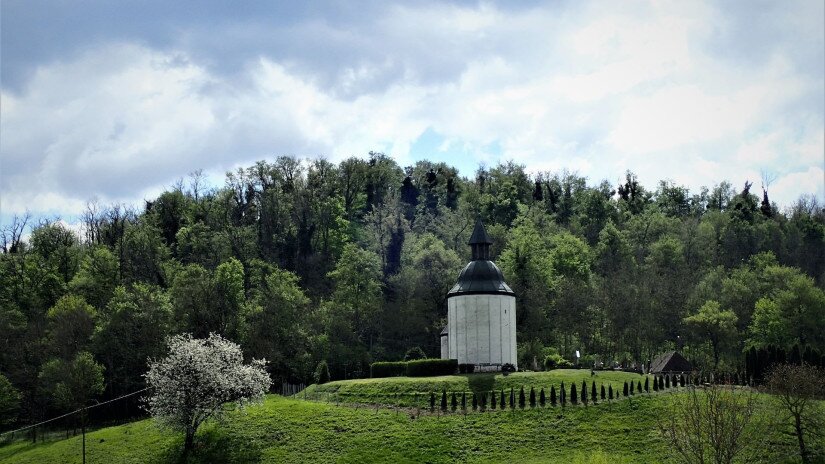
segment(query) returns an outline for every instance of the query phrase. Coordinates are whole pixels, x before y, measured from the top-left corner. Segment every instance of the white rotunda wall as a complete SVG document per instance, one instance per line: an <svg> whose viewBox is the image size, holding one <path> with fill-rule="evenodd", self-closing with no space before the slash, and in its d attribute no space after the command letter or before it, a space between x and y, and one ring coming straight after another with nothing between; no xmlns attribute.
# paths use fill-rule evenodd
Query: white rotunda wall
<svg viewBox="0 0 825 464"><path fill-rule="evenodd" d="M511 363L517 367L516 338L515 296L500 294L478 294L476 295L459 295L448 298L448 347L449 357L463 364L498 364Z"/></svg>

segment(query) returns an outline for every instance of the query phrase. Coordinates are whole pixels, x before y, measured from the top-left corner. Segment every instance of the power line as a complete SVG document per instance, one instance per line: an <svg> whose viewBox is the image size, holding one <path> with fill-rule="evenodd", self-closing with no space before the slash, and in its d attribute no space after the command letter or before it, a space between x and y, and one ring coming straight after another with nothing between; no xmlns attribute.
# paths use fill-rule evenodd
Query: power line
<svg viewBox="0 0 825 464"><path fill-rule="evenodd" d="M7 434L12 434L34 428L44 424L58 420L67 417L85 410L91 409L100 406L147 391L154 387L148 387L141 390L137 391L109 400L89 406L84 407L79 409L44 421L24 427L18 429L0 433L0 437Z"/></svg>

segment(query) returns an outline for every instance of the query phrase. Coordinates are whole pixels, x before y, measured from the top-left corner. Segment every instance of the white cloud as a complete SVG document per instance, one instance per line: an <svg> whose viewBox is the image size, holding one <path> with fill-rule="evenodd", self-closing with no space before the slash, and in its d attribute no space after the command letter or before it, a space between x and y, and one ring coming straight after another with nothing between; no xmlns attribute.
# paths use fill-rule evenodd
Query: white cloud
<svg viewBox="0 0 825 464"><path fill-rule="evenodd" d="M351 30L331 21L311 20L289 26L288 32L342 48L353 58L330 73L314 66L319 57L281 59L264 53L228 74L188 48L193 36L163 50L127 43L103 43L57 62L44 62L19 92L2 91L2 181L1 190L3 214L22 211L77 213L90 196L105 201L132 201L151 196L173 180L201 167L213 174L274 155L328 156L332 161L378 149L396 157L402 166L416 160L410 148L428 128L445 139L438 150L460 149L487 163L514 158L533 171L571 169L596 180L617 180L627 168L636 171L649 188L660 179L671 179L695 189L727 179L737 185L764 168L780 176L771 193L776 200L822 190L812 181L821 170L825 150L823 76L800 72L800 62L790 50L802 37L822 49L820 33L791 9L783 40L775 40L769 55L749 62L729 59L713 46L719 35L736 33L737 18L703 3L593 3L510 10L486 3L475 6L434 5L389 7L370 19L370 30Z"/></svg>

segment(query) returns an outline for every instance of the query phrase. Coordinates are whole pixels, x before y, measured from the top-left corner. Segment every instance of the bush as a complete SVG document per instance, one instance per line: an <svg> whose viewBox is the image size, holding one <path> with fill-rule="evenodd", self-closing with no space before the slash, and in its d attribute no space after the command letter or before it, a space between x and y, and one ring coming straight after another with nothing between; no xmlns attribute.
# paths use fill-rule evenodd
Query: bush
<svg viewBox="0 0 825 464"><path fill-rule="evenodd" d="M416 346L411 348L406 352L404 357L404 361L408 361L422 359L426 359L427 357L423 350L420 347Z"/></svg>
<svg viewBox="0 0 825 464"><path fill-rule="evenodd" d="M581 389L581 397L582 403L586 405L588 400L587 395L587 388L586 383L583 379Z"/></svg>
<svg viewBox="0 0 825 464"><path fill-rule="evenodd" d="M469 364L461 363L463 364L458 364L458 370L460 374L470 374L474 373L475 365L476 364Z"/></svg>
<svg viewBox="0 0 825 464"><path fill-rule="evenodd" d="M430 394L430 408L431 412L434 411L435 407L435 395L432 391Z"/></svg>
<svg viewBox="0 0 825 464"><path fill-rule="evenodd" d="M491 392L491 409L495 410L497 406L497 399L495 390L494 390L492 391Z"/></svg>
<svg viewBox="0 0 825 464"><path fill-rule="evenodd" d="M649 379L647 376L645 379L644 387L644 391L648 393L649 393Z"/></svg>
<svg viewBox="0 0 825 464"><path fill-rule="evenodd" d="M440 407L441 405L441 410L446 412L447 408L447 397L446 390L443 390L442 393L441 402Z"/></svg>
<svg viewBox="0 0 825 464"><path fill-rule="evenodd" d="M330 375L328 365L325 360L321 360L318 364L315 371L314 376L314 380L316 384L322 384L326 383L330 381Z"/></svg>
<svg viewBox="0 0 825 464"><path fill-rule="evenodd" d="M634 390L635 386L633 382L631 380L629 386L629 391L630 395L634 395Z"/></svg>
<svg viewBox="0 0 825 464"><path fill-rule="evenodd" d="M564 384L564 382L562 382L560 388L559 395L560 393L560 402L563 407L566 403L566 390Z"/></svg>
<svg viewBox="0 0 825 464"><path fill-rule="evenodd" d="M559 369L564 368L570 368L574 365L570 362L557 353L555 354L551 354L546 356L544 360L544 366L545 370Z"/></svg>
<svg viewBox="0 0 825 464"><path fill-rule="evenodd" d="M542 408L546 406L546 398L545 393L543 387L540 389L539 402L539 403Z"/></svg>
<svg viewBox="0 0 825 464"><path fill-rule="evenodd" d="M473 392L472 395L472 407L473 411L476 411L478 408L478 400L477 396L478 396L476 392Z"/></svg>
<svg viewBox="0 0 825 464"><path fill-rule="evenodd" d="M457 360L453 359L422 359L410 361L406 363L406 375L410 377L441 376L439 375L452 375L456 373L458 366Z"/></svg>
<svg viewBox="0 0 825 464"><path fill-rule="evenodd" d="M640 379L637 383L637 391L640 395L643 391L642 386Z"/></svg>
<svg viewBox="0 0 825 464"><path fill-rule="evenodd" d="M629 388L627 383L625 380L623 388L623 394L625 397L629 396Z"/></svg>
<svg viewBox="0 0 825 464"><path fill-rule="evenodd" d="M486 392L485 392L481 394L480 403L480 407L482 411L485 411L487 406L487 396Z"/></svg>
<svg viewBox="0 0 825 464"><path fill-rule="evenodd" d="M557 399L555 386L551 386L550 395L550 401L552 406L556 406L557 402Z"/></svg>
<svg viewBox="0 0 825 464"><path fill-rule="evenodd" d="M665 377L665 388L668 389L671 387L670 377L671 376L667 375Z"/></svg>
<svg viewBox="0 0 825 464"><path fill-rule="evenodd" d="M502 365L502 372L505 376L511 373L516 371L516 369L514 365L510 363L506 363Z"/></svg>
<svg viewBox="0 0 825 464"><path fill-rule="evenodd" d="M407 363L402 361L400 362L377 362L370 364L370 378L381 378L403 376L406 374Z"/></svg>
<svg viewBox="0 0 825 464"><path fill-rule="evenodd" d="M592 382L591 391L591 401L595 404L597 401L597 390L596 386L595 381Z"/></svg>
<svg viewBox="0 0 825 464"><path fill-rule="evenodd" d="M515 409L515 396L513 388L511 386L511 390L509 398L509 403L510 409Z"/></svg>
<svg viewBox="0 0 825 464"><path fill-rule="evenodd" d="M466 411L466 392L463 391L462 394L461 403L461 407L462 411Z"/></svg>
<svg viewBox="0 0 825 464"><path fill-rule="evenodd" d="M456 394L453 390L451 397L451 409L454 413L456 411L458 403L457 400Z"/></svg>
<svg viewBox="0 0 825 464"><path fill-rule="evenodd" d="M602 383L601 388L601 392L600 390L601 395L601 399L603 402L606 398L606 393L604 385Z"/></svg>
<svg viewBox="0 0 825 464"><path fill-rule="evenodd" d="M523 409L525 406L525 394L523 386L520 389L518 404L519 404L519 408Z"/></svg>
<svg viewBox="0 0 825 464"><path fill-rule="evenodd" d="M505 393L503 389L502 389L500 393L500 409L503 410L505 409Z"/></svg>
<svg viewBox="0 0 825 464"><path fill-rule="evenodd" d="M613 385L609 385L608 388L608 399L611 400L615 397L614 396L612 386Z"/></svg>
<svg viewBox="0 0 825 464"><path fill-rule="evenodd" d="M575 383L572 383L570 393L570 399L571 403L575 405L576 404L578 403L578 396L577 392L576 385Z"/></svg>

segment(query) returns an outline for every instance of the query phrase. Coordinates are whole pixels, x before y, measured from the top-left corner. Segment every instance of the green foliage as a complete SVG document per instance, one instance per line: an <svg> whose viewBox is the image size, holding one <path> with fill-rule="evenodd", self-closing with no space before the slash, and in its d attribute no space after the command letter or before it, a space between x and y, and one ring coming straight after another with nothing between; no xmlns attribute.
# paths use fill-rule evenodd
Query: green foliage
<svg viewBox="0 0 825 464"><path fill-rule="evenodd" d="M4 426L15 422L20 406L21 394L4 375L0 374L0 426Z"/></svg>
<svg viewBox="0 0 825 464"><path fill-rule="evenodd" d="M449 375L453 374L457 371L458 365L457 360L453 359L423 359L406 362L406 375L410 377L436 376L443 375Z"/></svg>
<svg viewBox="0 0 825 464"><path fill-rule="evenodd" d="M426 359L427 357L423 350L420 347L416 346L411 348L405 353L404 357L404 361L407 361L421 359Z"/></svg>
<svg viewBox="0 0 825 464"><path fill-rule="evenodd" d="M370 378L383 378L388 377L403 376L407 374L407 362L377 362L370 364Z"/></svg>
<svg viewBox="0 0 825 464"><path fill-rule="evenodd" d="M47 313L48 323L47 331L50 345L54 354L65 359L71 359L79 352L87 349L95 329L96 321L98 316L97 311L80 296L69 294L60 299Z"/></svg>
<svg viewBox="0 0 825 464"><path fill-rule="evenodd" d="M39 375L39 379L44 389L56 406L64 410L75 410L87 405L90 400L101 393L104 388L103 367L95 361L91 354L87 352L80 352L72 360L52 359L44 365Z"/></svg>
<svg viewBox="0 0 825 464"><path fill-rule="evenodd" d="M318 364L315 371L314 376L314 380L316 384L322 384L326 383L330 381L330 375L328 365L326 360L321 360Z"/></svg>

